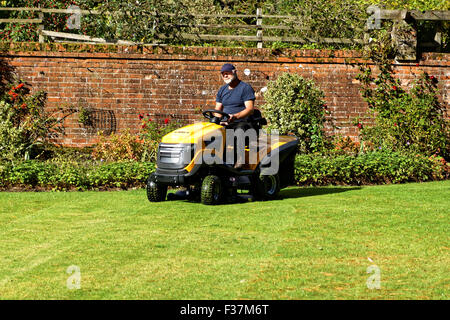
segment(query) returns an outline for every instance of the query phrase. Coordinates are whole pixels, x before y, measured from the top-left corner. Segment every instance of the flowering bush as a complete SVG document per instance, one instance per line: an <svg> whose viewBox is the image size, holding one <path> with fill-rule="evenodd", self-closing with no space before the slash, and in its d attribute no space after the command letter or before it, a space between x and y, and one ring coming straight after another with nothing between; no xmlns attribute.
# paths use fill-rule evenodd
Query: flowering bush
<svg viewBox="0 0 450 320"><path fill-rule="evenodd" d="M140 130L137 135L131 134L129 128L117 134L113 134L110 136L104 136L103 133L99 133L100 139L99 143L95 146L92 155L95 160L114 161L126 160L145 161L156 162L158 146L163 136L172 131L180 126L180 122L167 118L161 121L153 120L149 114L145 115L139 113L138 117L140 121Z"/></svg>
<svg viewBox="0 0 450 320"><path fill-rule="evenodd" d="M180 127L181 124L178 120L174 119L165 118L164 120L155 120L150 117L150 114L139 114L139 119L141 122L140 134L142 139L149 140L160 141L163 136L176 129Z"/></svg>
<svg viewBox="0 0 450 320"><path fill-rule="evenodd" d="M362 150L362 145L358 142L353 141L350 137L345 137L335 136L332 142L331 141L332 148L330 148L323 154L336 155L350 155L355 156L359 154Z"/></svg>
<svg viewBox="0 0 450 320"><path fill-rule="evenodd" d="M394 78L388 64L380 64L380 74L374 79L370 67L361 67L361 72L358 77L362 84L362 95L372 112L375 119L375 126L364 127L358 121L357 125L360 130L362 139L373 143L375 147L401 151L410 151L428 155L435 154L443 156L448 159L450 155L450 146L449 121L445 119L444 110L438 99L436 85L437 81L435 77L424 72L411 86L410 91L403 87L399 80Z"/></svg>
<svg viewBox="0 0 450 320"><path fill-rule="evenodd" d="M117 134L113 134L109 136L105 136L103 132L99 132L99 141L94 148L92 154L94 160L110 161L131 160L140 160L143 152L143 143L138 137L130 133L129 128Z"/></svg>
<svg viewBox="0 0 450 320"><path fill-rule="evenodd" d="M167 118L159 121L151 118L149 114L139 114L139 118L141 122L140 138L145 142L145 148L143 156L148 161L152 161L156 162L157 158L158 145L161 140L163 136L180 127L181 123L176 119L171 119Z"/></svg>
<svg viewBox="0 0 450 320"><path fill-rule="evenodd" d="M47 143L47 139L55 136L60 132L59 121L44 110L44 106L46 97L45 93L41 91L31 95L23 82L19 82L14 85L10 85L8 91L3 93L0 97L0 158L12 161L13 159L24 158L28 159L37 155L37 151Z"/></svg>

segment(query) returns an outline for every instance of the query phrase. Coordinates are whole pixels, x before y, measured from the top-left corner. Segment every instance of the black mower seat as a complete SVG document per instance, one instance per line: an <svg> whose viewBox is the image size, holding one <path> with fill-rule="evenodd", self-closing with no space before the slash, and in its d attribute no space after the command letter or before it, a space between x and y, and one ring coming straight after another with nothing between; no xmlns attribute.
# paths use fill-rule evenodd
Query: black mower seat
<svg viewBox="0 0 450 320"><path fill-rule="evenodd" d="M259 128L260 130L263 125L267 125L267 121L266 119L262 117L261 111L257 109L254 109L254 111L252 115L248 117L247 121L252 124L253 127L258 130Z"/></svg>

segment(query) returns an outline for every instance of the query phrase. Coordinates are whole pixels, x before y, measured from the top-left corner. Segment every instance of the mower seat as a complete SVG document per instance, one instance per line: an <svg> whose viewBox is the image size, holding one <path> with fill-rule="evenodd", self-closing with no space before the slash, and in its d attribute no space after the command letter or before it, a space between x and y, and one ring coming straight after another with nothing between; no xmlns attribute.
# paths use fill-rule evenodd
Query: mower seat
<svg viewBox="0 0 450 320"><path fill-rule="evenodd" d="M267 125L267 121L266 119L262 117L261 111L257 109L254 109L254 111L252 115L248 117L247 122L248 122L257 130L261 129L263 125Z"/></svg>

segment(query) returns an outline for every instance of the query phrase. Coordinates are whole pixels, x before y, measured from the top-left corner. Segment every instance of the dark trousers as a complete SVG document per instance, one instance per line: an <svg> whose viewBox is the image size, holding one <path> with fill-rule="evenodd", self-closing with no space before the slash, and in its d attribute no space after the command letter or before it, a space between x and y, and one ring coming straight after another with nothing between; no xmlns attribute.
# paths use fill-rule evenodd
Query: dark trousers
<svg viewBox="0 0 450 320"><path fill-rule="evenodd" d="M237 145L238 147L237 141L236 130L237 132L240 128L244 133L249 129L253 129L253 126L249 123L245 121L242 121L238 122L234 122L226 126L226 129L233 129L235 133L233 145L234 147L234 154L235 164L244 164L245 162L245 151L243 150L237 150ZM246 137L245 140L244 144L244 148L249 146L250 141L248 137Z"/></svg>

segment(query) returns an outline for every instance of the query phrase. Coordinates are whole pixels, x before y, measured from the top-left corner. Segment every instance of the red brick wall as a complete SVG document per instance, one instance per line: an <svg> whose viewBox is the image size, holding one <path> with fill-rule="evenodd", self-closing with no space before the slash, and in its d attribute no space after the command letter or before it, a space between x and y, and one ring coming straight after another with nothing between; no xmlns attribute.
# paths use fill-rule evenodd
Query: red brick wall
<svg viewBox="0 0 450 320"><path fill-rule="evenodd" d="M187 122L202 120L200 110L214 107L216 93L222 82L219 71L222 64L228 61L236 65L240 79L250 83L257 93L282 72L294 72L311 79L324 91L326 103L338 129L327 127L328 133L339 134L357 139L358 133L351 121L356 117L363 118L367 108L359 93L360 85L355 78L358 73L358 63L362 62L360 54L354 51L292 50L210 48L122 47L77 46L73 51L64 46L55 47L50 50L41 47L28 51L11 48L8 53L0 53L0 57L15 68L16 73L35 90L45 90L48 94L48 111L64 106L66 133L59 142L73 146L85 146L95 142L97 129L116 132L128 127L135 133L139 128L138 113L150 114L152 118L163 119L173 114ZM419 62L395 64L395 71L404 83L409 83L422 69L438 78L441 98L449 111L450 95L450 54L434 54L424 54ZM89 125L79 123L79 111L81 107L93 109L97 123ZM260 94L256 101L256 106L263 104L263 98ZM100 48L112 52L98 52ZM245 69L251 72L247 75L243 73Z"/></svg>

